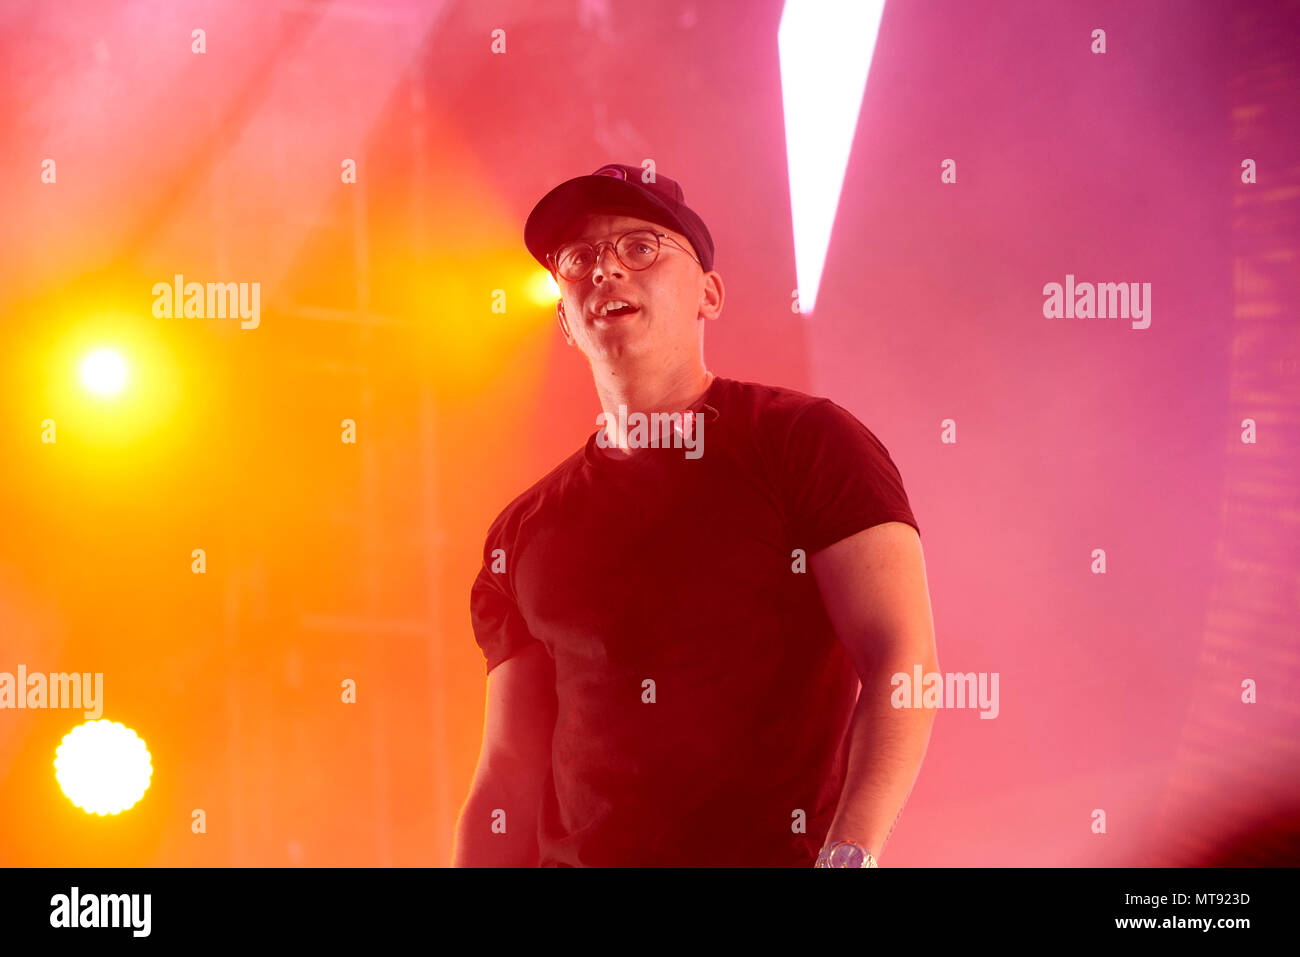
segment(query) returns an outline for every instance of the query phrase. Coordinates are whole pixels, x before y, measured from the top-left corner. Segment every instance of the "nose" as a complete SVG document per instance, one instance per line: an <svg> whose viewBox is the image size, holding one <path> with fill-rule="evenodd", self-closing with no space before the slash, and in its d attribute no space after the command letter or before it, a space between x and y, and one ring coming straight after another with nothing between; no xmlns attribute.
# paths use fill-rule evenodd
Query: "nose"
<svg viewBox="0 0 1300 957"><path fill-rule="evenodd" d="M603 281L604 276L612 273L616 273L621 276L623 267L616 254L613 244L601 244L597 249L591 277L594 282ZM606 258L607 254L612 267L607 270L604 265ZM597 280L597 276L602 278Z"/></svg>

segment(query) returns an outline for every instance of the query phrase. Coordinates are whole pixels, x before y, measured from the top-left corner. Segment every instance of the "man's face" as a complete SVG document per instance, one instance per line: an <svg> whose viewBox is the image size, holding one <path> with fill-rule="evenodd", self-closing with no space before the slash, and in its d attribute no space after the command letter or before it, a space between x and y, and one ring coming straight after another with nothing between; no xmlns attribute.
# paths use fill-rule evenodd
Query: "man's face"
<svg viewBox="0 0 1300 957"><path fill-rule="evenodd" d="M706 295L714 273L705 274L695 260L689 239L663 226L625 215L592 213L577 221L564 240L613 241L630 229L647 228L676 240L662 239L659 257L648 269L632 271L619 261L610 245L602 246L593 270L578 283L557 278L562 294L561 325L590 362L616 360L635 356L660 358L670 365L699 355L699 316L713 317L721 307L721 280L716 280L716 295ZM600 316L596 311L602 301L618 298L638 308L628 315Z"/></svg>

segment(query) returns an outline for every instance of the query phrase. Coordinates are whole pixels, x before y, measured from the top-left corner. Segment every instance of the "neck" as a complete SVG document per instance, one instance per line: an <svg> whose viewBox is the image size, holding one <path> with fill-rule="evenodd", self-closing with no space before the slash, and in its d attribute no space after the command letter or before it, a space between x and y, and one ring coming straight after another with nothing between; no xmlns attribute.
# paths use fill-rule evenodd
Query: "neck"
<svg viewBox="0 0 1300 957"><path fill-rule="evenodd" d="M617 420L620 404L630 413L679 412L689 407L705 393L714 377L712 373L708 372L701 361L682 368L665 369L659 374L639 375L631 379L620 370L605 369L595 372L595 386L608 424ZM625 446L618 445L616 430L606 429L611 451L616 447L625 450Z"/></svg>

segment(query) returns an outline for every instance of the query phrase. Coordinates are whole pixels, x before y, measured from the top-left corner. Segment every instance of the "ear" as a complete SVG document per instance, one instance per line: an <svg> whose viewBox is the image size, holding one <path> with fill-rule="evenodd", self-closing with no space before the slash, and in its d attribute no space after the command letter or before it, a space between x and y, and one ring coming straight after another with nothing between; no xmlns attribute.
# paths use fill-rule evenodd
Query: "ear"
<svg viewBox="0 0 1300 957"><path fill-rule="evenodd" d="M701 293L698 319L717 319L721 313L725 297L725 288L721 276L715 271L705 274L706 279L704 288Z"/></svg>
<svg viewBox="0 0 1300 957"><path fill-rule="evenodd" d="M568 327L564 312L564 307L562 302L557 302L557 320L565 337L567 344L573 345L573 337Z"/></svg>

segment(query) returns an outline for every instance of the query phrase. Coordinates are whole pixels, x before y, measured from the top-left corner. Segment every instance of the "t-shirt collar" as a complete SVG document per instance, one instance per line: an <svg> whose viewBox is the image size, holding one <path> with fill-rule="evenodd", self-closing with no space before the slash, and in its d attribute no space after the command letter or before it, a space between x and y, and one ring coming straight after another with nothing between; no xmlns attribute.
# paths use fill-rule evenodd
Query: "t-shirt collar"
<svg viewBox="0 0 1300 957"><path fill-rule="evenodd" d="M662 449L644 449L634 450L634 454L614 456L597 444L597 436L604 426L600 426L587 439L584 455L588 464L601 469L618 469L635 466L651 457L643 453L673 451ZM688 407L687 411L703 412L707 423L713 423L718 417L716 403L725 378L716 374L702 395Z"/></svg>

